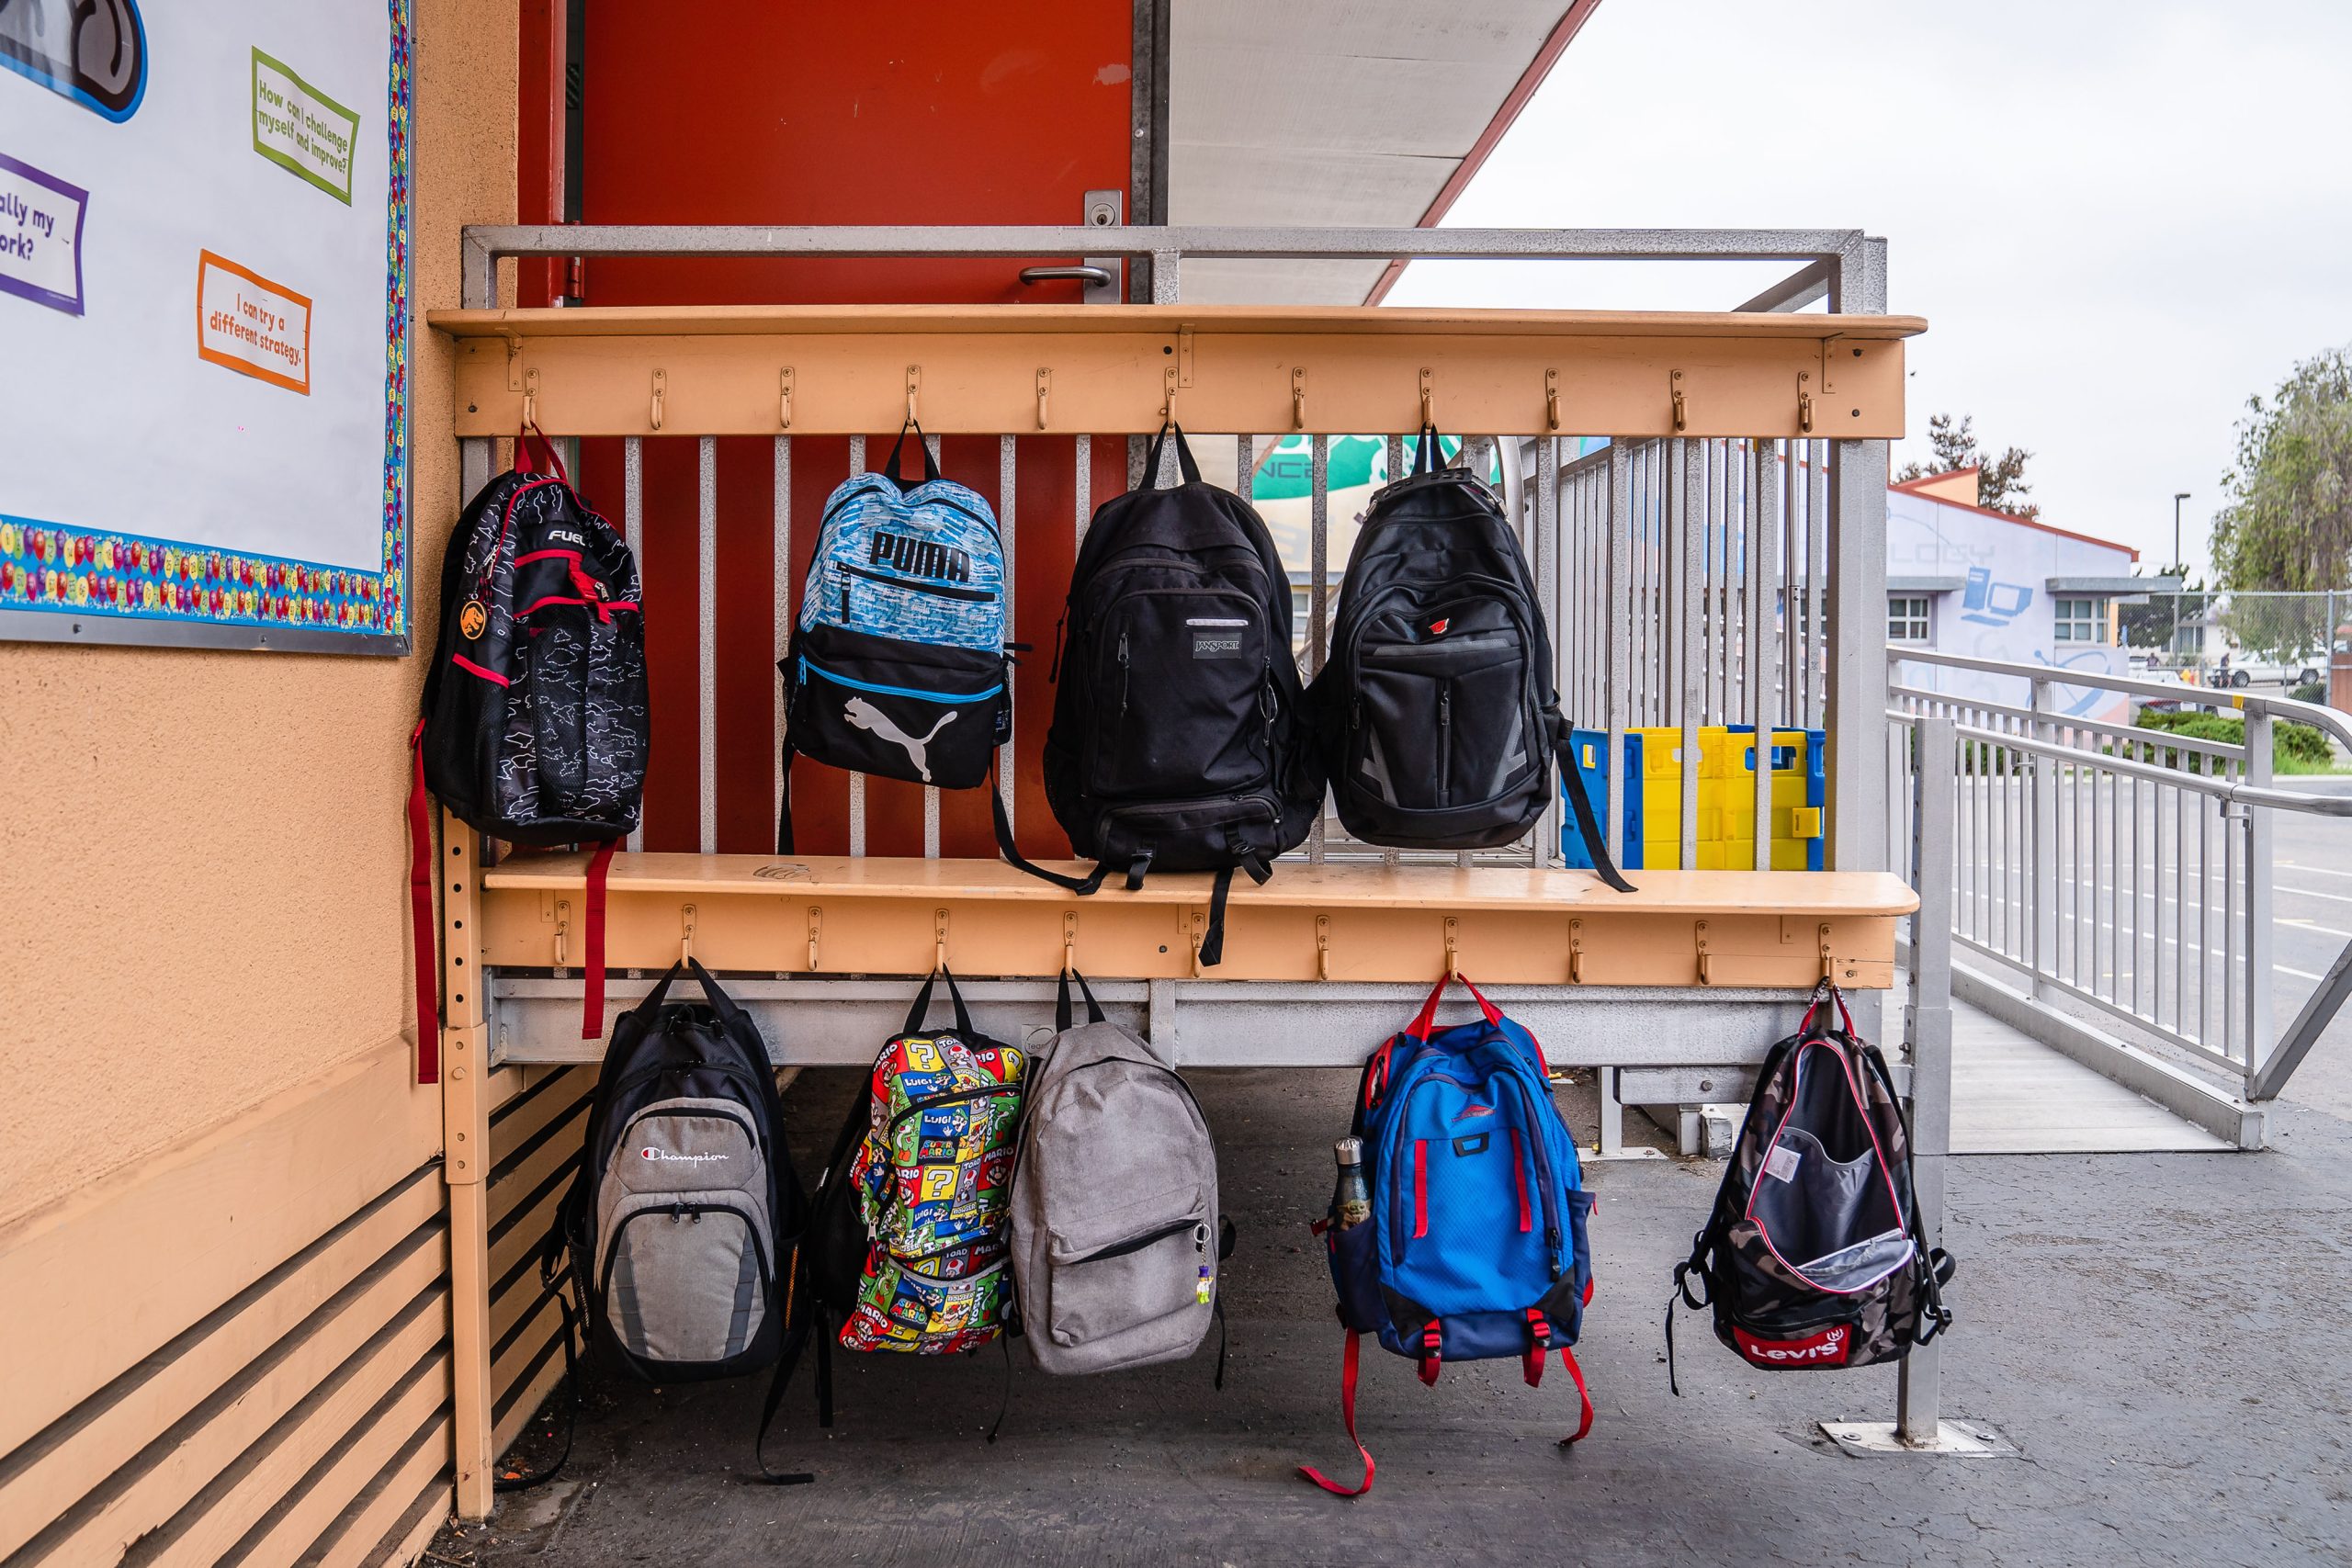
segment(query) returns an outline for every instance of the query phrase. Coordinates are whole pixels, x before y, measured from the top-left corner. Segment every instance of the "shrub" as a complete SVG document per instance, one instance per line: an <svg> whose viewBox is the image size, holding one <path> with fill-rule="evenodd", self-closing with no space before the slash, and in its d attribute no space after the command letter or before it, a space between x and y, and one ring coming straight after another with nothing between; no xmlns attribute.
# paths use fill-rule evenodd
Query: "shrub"
<svg viewBox="0 0 2352 1568"><path fill-rule="evenodd" d="M2143 712L2135 719L2135 726L2207 741L2241 746L2245 745L2245 724L2242 716L2192 709ZM2273 724L2274 767L2291 772L2324 771L2333 765L2333 751L2324 735L2314 727L2284 721ZM2191 772L2202 772L2200 756L2183 753L2177 760Z"/></svg>
<svg viewBox="0 0 2352 1568"><path fill-rule="evenodd" d="M2324 705L2327 700L2325 686L2319 682L2294 687L2289 694L2291 700L2308 703Z"/></svg>

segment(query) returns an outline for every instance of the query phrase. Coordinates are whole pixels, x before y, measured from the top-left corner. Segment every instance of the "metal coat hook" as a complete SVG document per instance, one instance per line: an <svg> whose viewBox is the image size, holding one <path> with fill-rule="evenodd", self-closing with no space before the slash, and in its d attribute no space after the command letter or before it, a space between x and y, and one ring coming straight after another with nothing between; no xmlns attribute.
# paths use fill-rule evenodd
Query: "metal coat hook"
<svg viewBox="0 0 2352 1568"><path fill-rule="evenodd" d="M779 410L780 428L789 429L792 423L792 401L794 387L794 369L788 366L779 371Z"/></svg>
<svg viewBox="0 0 2352 1568"><path fill-rule="evenodd" d="M1163 423L1171 424L1175 422L1179 379L1179 369L1172 364L1164 368L1164 399L1162 410Z"/></svg>
<svg viewBox="0 0 2352 1568"><path fill-rule="evenodd" d="M820 967L820 946L822 920L821 907L810 906L807 909L808 928L808 967L809 972L816 973Z"/></svg>
<svg viewBox="0 0 2352 1568"><path fill-rule="evenodd" d="M1583 956L1582 922L1579 919L1569 921L1569 962L1568 977L1571 984L1583 984L1584 980L1582 969Z"/></svg>
<svg viewBox="0 0 2352 1568"><path fill-rule="evenodd" d="M1291 373L1292 413L1293 431L1304 431L1306 427L1306 373L1304 367L1294 367Z"/></svg>
<svg viewBox="0 0 2352 1568"><path fill-rule="evenodd" d="M664 421L666 390L666 370L656 368L651 373L651 397L650 417L650 427L657 432L662 428Z"/></svg>
<svg viewBox="0 0 2352 1568"><path fill-rule="evenodd" d="M689 904L682 906L682 934L680 961L684 962L693 957L693 950L697 917L696 906Z"/></svg>
<svg viewBox="0 0 2352 1568"><path fill-rule="evenodd" d="M1555 434L1560 430L1561 423L1558 374L1557 368L1547 368L1544 376L1547 430Z"/></svg>
<svg viewBox="0 0 2352 1568"><path fill-rule="evenodd" d="M1821 923L1817 930L1821 967L1821 980L1826 983L1834 983L1836 978L1835 964L1831 946L1831 926L1826 923Z"/></svg>
<svg viewBox="0 0 2352 1568"><path fill-rule="evenodd" d="M568 931L571 919L571 906L568 900L558 900L555 905L554 967L560 971L568 966Z"/></svg>
<svg viewBox="0 0 2352 1568"><path fill-rule="evenodd" d="M524 382L523 423L526 427L537 423L537 399L540 387L541 374L538 368L533 367L525 372Z"/></svg>
<svg viewBox="0 0 2352 1568"><path fill-rule="evenodd" d="M909 423L919 423L917 408L921 376L920 365L909 365L907 368L906 391L906 419Z"/></svg>
<svg viewBox="0 0 2352 1568"><path fill-rule="evenodd" d="M1679 434L1685 430L1687 423L1687 411L1685 392L1679 384L1683 378L1683 373L1679 368L1670 372L1670 390L1673 429Z"/></svg>
<svg viewBox="0 0 2352 1568"><path fill-rule="evenodd" d="M944 972L947 964L947 952L948 911L943 908L934 910L935 957L935 969Z"/></svg>
<svg viewBox="0 0 2352 1568"><path fill-rule="evenodd" d="M1694 922L1694 938L1699 982L1702 985L1711 985L1709 944L1707 934L1707 921Z"/></svg>
<svg viewBox="0 0 2352 1568"><path fill-rule="evenodd" d="M1315 919L1318 978L1327 982L1330 979L1329 956L1329 920L1327 915L1317 914Z"/></svg>
<svg viewBox="0 0 2352 1568"><path fill-rule="evenodd" d="M1205 970L1201 961L1201 950L1205 939L1206 911L1193 911L1187 916L1192 951L1192 972L1194 978L1205 977Z"/></svg>
<svg viewBox="0 0 2352 1568"><path fill-rule="evenodd" d="M1450 915L1443 919L1443 929L1446 961L1446 974L1449 978L1457 980L1463 977L1459 961L1458 942L1458 920Z"/></svg>
<svg viewBox="0 0 2352 1568"><path fill-rule="evenodd" d="M1041 432L1048 427L1048 404L1051 378L1050 368L1041 367L1036 371L1036 425Z"/></svg>
<svg viewBox="0 0 2352 1568"><path fill-rule="evenodd" d="M1805 384L1809 379L1809 372L1800 371L1797 376L1798 387L1797 403L1798 409L1798 421L1801 433L1810 434L1814 427L1813 398Z"/></svg>
<svg viewBox="0 0 2352 1568"><path fill-rule="evenodd" d="M1063 917L1063 973L1076 973L1075 957L1075 944L1078 924L1078 916L1076 910L1065 910Z"/></svg>
<svg viewBox="0 0 2352 1568"><path fill-rule="evenodd" d="M1419 372L1419 396L1421 428L1426 429L1433 426L1433 375L1430 367L1421 367Z"/></svg>

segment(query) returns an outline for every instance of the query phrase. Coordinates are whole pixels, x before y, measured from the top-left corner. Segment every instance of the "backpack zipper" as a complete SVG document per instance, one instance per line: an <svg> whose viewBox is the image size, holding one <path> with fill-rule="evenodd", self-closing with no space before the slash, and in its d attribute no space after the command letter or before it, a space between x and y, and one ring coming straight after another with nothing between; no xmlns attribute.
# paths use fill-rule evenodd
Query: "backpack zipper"
<svg viewBox="0 0 2352 1568"><path fill-rule="evenodd" d="M878 571L848 563L836 563L838 569L844 573L892 587L948 599L970 602L994 603L998 596L988 591L933 584Z"/></svg>
<svg viewBox="0 0 2352 1568"><path fill-rule="evenodd" d="M916 1101L893 1116L886 1125L885 1143L888 1142L898 1126L908 1118L943 1106L996 1095L1017 1095L1023 1092L1020 1085L1000 1081L990 1085L972 1087Z"/></svg>
<svg viewBox="0 0 2352 1568"><path fill-rule="evenodd" d="M1440 802L1450 799L1450 780L1452 746L1451 738L1453 682L1449 680L1442 684L1440 691L1436 782Z"/></svg>
<svg viewBox="0 0 2352 1568"><path fill-rule="evenodd" d="M1081 1257L1067 1260L1064 1266L1073 1266L1127 1256L1189 1231L1194 1233L1197 1250L1205 1251L1206 1223L1187 1218L1130 1239L1111 1245Z"/></svg>
<svg viewBox="0 0 2352 1568"><path fill-rule="evenodd" d="M1123 721L1127 712L1129 702L1131 665L1128 635L1123 628L1117 644L1116 659L1120 671L1120 690L1118 719Z"/></svg>

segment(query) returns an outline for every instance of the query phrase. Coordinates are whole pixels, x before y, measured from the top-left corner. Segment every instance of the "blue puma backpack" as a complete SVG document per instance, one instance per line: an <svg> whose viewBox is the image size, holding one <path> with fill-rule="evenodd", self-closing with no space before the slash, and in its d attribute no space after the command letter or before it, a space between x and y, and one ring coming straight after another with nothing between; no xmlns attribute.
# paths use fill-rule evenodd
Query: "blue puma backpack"
<svg viewBox="0 0 2352 1568"><path fill-rule="evenodd" d="M793 852L788 778L795 753L835 767L950 789L986 784L994 750L1009 732L1008 652L1004 644L1004 560L998 523L988 502L970 488L943 478L918 425L909 423L881 469L854 475L826 501L788 657L779 665L786 684L786 734L782 747L788 786L779 822L778 852ZM910 431L923 457L923 478L911 483L899 478L900 454Z"/></svg>
<svg viewBox="0 0 2352 1568"><path fill-rule="evenodd" d="M1594 1413L1572 1350L1592 1287L1586 1229L1592 1199L1582 1188L1575 1141L1552 1100L1541 1048L1524 1028L1508 1019L1464 979L1483 1015L1480 1021L1435 1030L1435 1013L1451 975L1440 981L1414 1022L1374 1052L1363 1070L1354 1117L1371 1200L1369 1219L1342 1229L1336 1209L1314 1227L1325 1238L1346 1337L1341 1412L1364 1465L1360 1485L1343 1487L1310 1466L1301 1475L1335 1495L1360 1496L1374 1484L1374 1462L1356 1433L1354 1409L1360 1337L1370 1333L1389 1351L1416 1360L1423 1384L1434 1385L1445 1361L1517 1357L1531 1387L1539 1384L1549 1350L1557 1349L1577 1390L1582 1413L1570 1445L1589 1432Z"/></svg>

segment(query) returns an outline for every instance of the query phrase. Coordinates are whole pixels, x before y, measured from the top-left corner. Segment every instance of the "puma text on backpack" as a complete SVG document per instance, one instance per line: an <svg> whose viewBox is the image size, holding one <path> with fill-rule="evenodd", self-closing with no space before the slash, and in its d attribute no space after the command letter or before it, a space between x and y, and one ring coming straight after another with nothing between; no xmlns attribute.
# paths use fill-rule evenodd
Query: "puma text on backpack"
<svg viewBox="0 0 2352 1568"><path fill-rule="evenodd" d="M1528 831L1550 803L1555 754L1566 745L1567 729L1558 711L1547 626L1518 537L1487 485L1465 469L1432 467L1439 437L1424 426L1413 473L1380 490L1363 517L1342 582L1330 655L1311 693L1324 759L1341 823L1366 843L1396 848L1464 851L1508 845ZM1629 891L1611 863L1580 778L1566 769L1569 799L1596 865L1611 886Z"/></svg>
<svg viewBox="0 0 2352 1568"><path fill-rule="evenodd" d="M1122 871L1133 889L1151 869L1217 873L1200 963L1220 961L1226 894L1236 868L1264 882L1273 858L1303 841L1322 802L1323 783L1302 713L1302 694L1292 647L1290 582L1263 522L1243 498L1204 482L1180 428L1168 425L1152 443L1145 471L1155 482L1109 500L1094 513L1073 571L1057 666L1055 711L1043 758L1046 798L1079 854L1099 861L1091 878L1063 884L1091 893L1109 872ZM1173 432L1183 482L1171 490L1155 486L1162 445Z"/></svg>
<svg viewBox="0 0 2352 1568"><path fill-rule="evenodd" d="M1354 1431L1358 1338L1373 1333L1385 1348L1416 1360L1424 1384L1435 1384L1444 1361L1517 1357L1531 1387L1539 1384L1548 1351L1556 1348L1577 1389L1582 1413L1572 1444L1589 1432L1594 1413L1572 1350L1592 1287L1586 1224L1592 1200L1582 1189L1575 1142L1552 1100L1541 1047L1464 980L1481 1010L1481 1020L1438 1030L1433 1019L1450 976L1441 980L1413 1023L1374 1053L1363 1075L1352 1131L1361 1139L1371 1217L1343 1229L1334 1211L1314 1227L1325 1236L1346 1337L1342 1415L1364 1463L1362 1483L1350 1489L1303 1465L1299 1473L1329 1492L1351 1497L1371 1490L1375 1465Z"/></svg>
<svg viewBox="0 0 2352 1568"><path fill-rule="evenodd" d="M1069 973L1061 979L1055 1041L1029 1075L1012 1193L1012 1256L1025 1341L1040 1369L1052 1373L1095 1373L1188 1357L1202 1342L1216 1303L1217 1264L1231 1244L1220 1223L1215 1143L1187 1083L1135 1034L1105 1018L1080 976L1089 1020L1073 1027Z"/></svg>
<svg viewBox="0 0 2352 1568"><path fill-rule="evenodd" d="M580 1167L558 1212L542 1262L550 1278L565 1256L593 1337L639 1376L660 1384L735 1376L774 1364L806 1330L796 1289L808 1205L783 1144L783 1111L765 1044L756 1025L697 962L687 964L707 1000L703 1004L669 1002L677 965L616 1022L598 1076Z"/></svg>
<svg viewBox="0 0 2352 1568"><path fill-rule="evenodd" d="M1857 1037L1839 992L1826 983L1818 988L1796 1034L1777 1043L1765 1062L1707 1224L1695 1238L1691 1257L1673 1269L1677 1293L1693 1310L1711 1305L1716 1336L1750 1363L1767 1371L1860 1366L1900 1359L1951 1323L1939 1292L1954 1269L1948 1255L1927 1245L1915 1202L1907 1130L1890 1075L1878 1049ZM1670 1388L1673 1379L1673 1298L1669 1298L1666 1325ZM1828 1003L1844 1027L1833 1026Z"/></svg>
<svg viewBox="0 0 2352 1568"><path fill-rule="evenodd" d="M997 520L987 502L967 487L942 477L919 428L909 423L881 469L852 476L829 497L805 582L790 654L781 668L787 695L786 770L794 753L839 768L945 788L970 788L987 782L991 755L1011 724L1004 629L1004 560ZM901 448L910 431L923 457L924 478L911 484L898 477ZM778 852L793 852L788 795L779 822Z"/></svg>
<svg viewBox="0 0 2352 1568"><path fill-rule="evenodd" d="M436 1016L428 790L461 820L487 837L532 847L600 842L587 893L588 994L583 1038L602 1038L603 870L616 842L637 826L650 748L649 709L637 567L624 537L574 493L551 446L535 430L516 441L516 468L486 486L465 511L444 555L439 636L424 684L409 810L418 1016L426 1033ZM530 439L541 442L552 473L533 470Z"/></svg>

